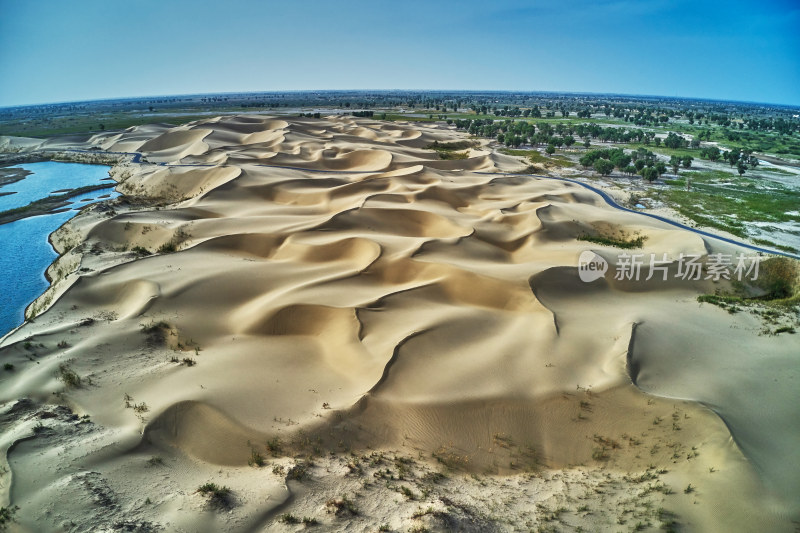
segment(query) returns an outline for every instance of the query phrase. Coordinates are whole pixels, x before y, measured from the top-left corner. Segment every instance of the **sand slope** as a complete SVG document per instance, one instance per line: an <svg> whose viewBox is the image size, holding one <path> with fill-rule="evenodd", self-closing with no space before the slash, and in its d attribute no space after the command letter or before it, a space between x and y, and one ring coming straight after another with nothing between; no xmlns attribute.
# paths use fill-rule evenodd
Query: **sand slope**
<svg viewBox="0 0 800 533"><path fill-rule="evenodd" d="M0 358L16 368L0 375L2 442L11 474L0 479L4 500L19 505L22 531L57 531L70 519L80 531L132 522L143 531L159 524L171 531L263 531L286 527L276 520L286 510L314 517L330 530L373 530L385 517L404 530L417 523L407 508L382 504L388 498L366 482L359 516L326 512L323 493L336 498L350 482L335 480L351 452L367 463L372 449L422 462L413 480L434 469L491 476L486 491L463 480L462 489L482 502L534 471L547 473L517 512L530 514L531 526L547 524L547 514L535 505L561 494L571 513L570 524L615 531L626 504L602 519L578 513L553 473L588 491L605 471L622 500L637 497L643 486L628 474L656 467L675 494L656 492L652 504L676 513L678 522L689 531L791 531L800 510L798 336L758 336L759 319L747 313L733 315L695 301L698 294L715 291L714 283L579 281L576 266L580 252L591 248L613 262L618 251L575 239L599 226L647 235L644 253L706 253L721 249L695 235L606 206L598 196L571 183L502 175L502 170L517 170L514 160L479 150L469 159L441 161L426 145L458 138L445 129L337 117L325 120L241 116L212 119L177 128L141 127L89 140L109 150L135 147L150 160L212 166L122 165L113 170L126 197L107 215L83 215L68 225L83 239L80 274L49 310L1 341ZM229 510L210 509L196 487L209 480L232 487L235 497ZM286 478L293 460L315 456L311 486ZM443 494L433 490L418 502L466 513ZM277 468L249 468L255 450ZM509 529L494 517L486 523L474 530ZM64 403L89 422L54 408ZM652 529L666 521L647 514ZM597 491L587 501L602 508Z"/></svg>

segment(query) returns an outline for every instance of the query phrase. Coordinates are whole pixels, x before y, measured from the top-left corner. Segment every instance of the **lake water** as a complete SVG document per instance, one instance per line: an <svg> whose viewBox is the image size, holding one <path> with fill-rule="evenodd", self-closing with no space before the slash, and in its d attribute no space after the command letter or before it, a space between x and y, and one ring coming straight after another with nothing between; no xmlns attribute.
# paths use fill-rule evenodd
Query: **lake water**
<svg viewBox="0 0 800 533"><path fill-rule="evenodd" d="M20 181L1 187L0 192L17 191L17 194L0 197L0 211L26 205L30 202L47 196L55 190L76 188L89 185L108 183L110 188L86 193L70 199L69 211L31 217L0 225L0 306L0 337L24 322L24 309L47 289L48 283L44 275L45 270L58 256L47 240L50 234L78 213L83 206L103 200L97 197L106 195L119 196L111 189L116 183L100 181L108 177L109 166L54 162L41 162L15 165L33 172Z"/></svg>

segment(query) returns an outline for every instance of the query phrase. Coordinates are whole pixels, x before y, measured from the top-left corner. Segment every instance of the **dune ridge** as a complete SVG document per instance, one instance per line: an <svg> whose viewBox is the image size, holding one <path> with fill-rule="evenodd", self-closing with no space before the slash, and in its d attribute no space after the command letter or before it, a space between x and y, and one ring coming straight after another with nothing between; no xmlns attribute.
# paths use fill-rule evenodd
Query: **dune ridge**
<svg viewBox="0 0 800 533"><path fill-rule="evenodd" d="M618 251L576 239L599 226L646 236L642 253L667 253L674 273L680 252L704 255L730 249L662 223L611 209L595 194L574 184L502 174L520 170L516 160L477 149L468 159L443 161L426 145L462 138L445 128L334 117L319 119L238 116L203 120L178 128L145 125L92 137L87 144L110 150L137 149L151 162L212 164L207 167L120 164L112 172L124 196L110 213L91 208L53 236L79 235L79 268L62 281L60 295L43 313L1 341L0 356L18 370L0 376L5 459L16 481L0 485L4 501L21 505L20 526L29 530L57 530L56 519L36 512L47 501L64 502L81 487L105 482L116 495L110 516L155 524L166 519L174 530L214 531L216 514L193 516L182 508L202 505L194 490L201 480L224 474L242 500L232 510L231 530L256 531L275 526L279 510L292 507L298 486L247 465L255 453L294 458L392 450L466 473L513 477L525 472L578 471L606 470L623 476L654 464L667 470L677 493L688 484L698 487L696 496L664 496L658 501L692 530L726 531L762 525L787 532L798 515L799 479L785 461L799 462L796 389L798 343L794 337L758 337L758 317L697 304L696 296L719 288L713 281L580 281L576 267L579 253L590 248L613 264ZM158 456L176 465L155 510L142 505L135 487L160 474L144 458ZM32 418L49 409L55 398L94 422L69 426L67 415L43 419L53 439L32 438ZM43 482L32 477L50 446L82 446ZM337 172L332 174L262 166L271 164ZM620 477L620 488L634 496L638 490Z"/></svg>

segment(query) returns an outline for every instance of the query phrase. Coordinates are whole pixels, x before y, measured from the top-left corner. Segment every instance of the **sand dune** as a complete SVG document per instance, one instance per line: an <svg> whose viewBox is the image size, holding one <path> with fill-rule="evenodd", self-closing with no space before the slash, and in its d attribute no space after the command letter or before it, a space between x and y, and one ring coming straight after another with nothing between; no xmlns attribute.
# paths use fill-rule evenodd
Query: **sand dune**
<svg viewBox="0 0 800 533"><path fill-rule="evenodd" d="M707 254L728 249L662 223L609 208L599 196L573 183L502 175L522 168L516 159L480 147L463 160L443 160L426 145L461 138L447 129L335 117L319 120L240 116L205 120L184 127L142 126L92 137L87 143L111 150L138 148L151 162L212 163L207 167L122 164L113 170L123 196L110 214L84 213L67 226L85 243L72 251L82 269L62 283L58 299L46 311L1 341L0 358L16 368L0 375L2 450L12 478L0 477L3 500L20 506L19 527L24 531L57 531L67 519L81 527L112 528L115 523L159 524L171 531L265 531L281 527L277 517L287 510L319 519L322 529L374 530L384 516L406 529L417 522L391 498L374 496L383 480L362 482L362 517L348 521L309 501L314 494L338 497L358 468L343 465L380 452L408 458L423 471L488 476L484 486L542 478L527 507L532 521L542 525L536 505L562 490L553 475L587 490L586 502L602 507L593 476L608 476L607 488L630 501L643 498L676 514L680 526L692 531L792 530L791 520L800 518L798 462L797 336L758 336L760 317L698 304L695 297L720 287L712 281L580 281L576 264L581 252L590 248L614 264L618 250L577 239L598 232L637 232L647 238L641 253L667 254L673 274L679 253ZM209 480L232 487L235 501L225 513L209 509L195 489ZM625 503L619 508L573 518L588 529L617 530ZM644 488L633 473L655 470L674 491ZM316 485L304 485L285 473L304 460ZM494 493L485 492L466 478L461 486L484 500ZM275 468L248 467L256 452ZM329 480L337 468L347 472L336 484ZM52 405L66 404L85 421Z"/></svg>

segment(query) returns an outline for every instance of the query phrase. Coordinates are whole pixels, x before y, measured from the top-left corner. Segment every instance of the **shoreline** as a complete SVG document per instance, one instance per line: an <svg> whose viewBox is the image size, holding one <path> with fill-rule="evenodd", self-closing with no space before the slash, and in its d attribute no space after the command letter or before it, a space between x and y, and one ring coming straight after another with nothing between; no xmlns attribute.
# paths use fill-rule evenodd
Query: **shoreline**
<svg viewBox="0 0 800 533"><path fill-rule="evenodd" d="M9 223L31 217L52 214L59 212L64 208L73 204L68 201L77 196L90 192L115 188L117 184L96 184L72 189L63 194L51 195L32 202L25 206L0 212L0 225Z"/></svg>
<svg viewBox="0 0 800 533"><path fill-rule="evenodd" d="M72 204L67 200L88 192L110 189L115 190L119 182L110 174L114 166L109 166L109 177L114 183L104 183L80 187L61 195L47 197L23 207L24 213L0 213L0 225L38 216L47 216L68 210L63 207L72 205L77 212L47 235L46 239L56 256L43 270L42 274L47 283L43 291L24 307L22 323L0 336L0 342L36 317L30 314L36 309L36 315L41 314L57 301L59 296L68 289L71 283L62 287L62 282L68 278L74 271L68 272L62 277L53 274L53 267L59 263L76 246L69 246L62 242L56 235L71 223L95 206L103 205L107 202L117 198L107 198L83 205L77 204ZM30 207L39 202L46 207L39 209ZM104 163L88 163L80 162L86 164L95 164L108 166ZM78 260L78 266L83 257L81 253ZM47 298L47 302L42 305L42 298ZM69 163L72 161L57 161Z"/></svg>

